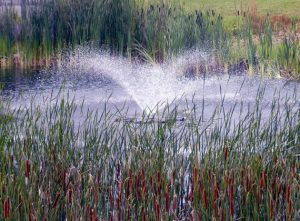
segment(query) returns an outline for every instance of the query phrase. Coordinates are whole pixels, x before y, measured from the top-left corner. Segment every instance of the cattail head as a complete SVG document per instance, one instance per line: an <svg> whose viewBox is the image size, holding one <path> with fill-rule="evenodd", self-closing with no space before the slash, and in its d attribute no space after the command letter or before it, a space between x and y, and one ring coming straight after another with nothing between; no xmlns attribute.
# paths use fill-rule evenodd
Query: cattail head
<svg viewBox="0 0 300 221"><path fill-rule="evenodd" d="M72 195L73 191L71 187L69 187L68 196L69 200L68 198L70 205L72 202Z"/></svg>
<svg viewBox="0 0 300 221"><path fill-rule="evenodd" d="M165 210L168 214L169 210L169 193L167 192L166 191L164 195L165 201Z"/></svg>
<svg viewBox="0 0 300 221"><path fill-rule="evenodd" d="M270 192L269 196L270 194L269 201L269 217L271 221L273 218L273 202L272 195Z"/></svg>
<svg viewBox="0 0 300 221"><path fill-rule="evenodd" d="M52 208L55 208L57 205L60 197L60 193L58 192L56 195L55 199L52 205Z"/></svg>
<svg viewBox="0 0 300 221"><path fill-rule="evenodd" d="M160 219L160 209L159 205L155 200L155 213L156 221L159 221Z"/></svg>
<svg viewBox="0 0 300 221"><path fill-rule="evenodd" d="M173 196L172 205L172 211L175 215L176 212L177 206L177 195L175 195Z"/></svg>
<svg viewBox="0 0 300 221"><path fill-rule="evenodd" d="M295 167L294 163L291 167L290 172L290 176L291 180L293 180L295 176Z"/></svg>
<svg viewBox="0 0 300 221"><path fill-rule="evenodd" d="M30 173L30 164L29 160L26 160L26 165L25 172L25 176L28 180Z"/></svg>
<svg viewBox="0 0 300 221"><path fill-rule="evenodd" d="M265 176L266 178L264 170L261 174L260 181L259 180L259 185L260 189L264 189L265 185Z"/></svg>
<svg viewBox="0 0 300 221"><path fill-rule="evenodd" d="M8 197L5 201L4 199L3 208L3 217L4 219L8 219L10 216L10 200Z"/></svg>
<svg viewBox="0 0 300 221"><path fill-rule="evenodd" d="M202 191L202 196L203 206L206 210L207 208L207 200L206 191L204 187Z"/></svg>
<svg viewBox="0 0 300 221"><path fill-rule="evenodd" d="M213 196L214 200L216 200L219 196L219 189L217 181L217 180L216 176L214 180L214 184L213 191L214 189Z"/></svg>
<svg viewBox="0 0 300 221"><path fill-rule="evenodd" d="M285 195L286 199L286 202L289 202L290 198L291 189L290 185L287 185L286 187L286 191Z"/></svg>
<svg viewBox="0 0 300 221"><path fill-rule="evenodd" d="M228 157L229 150L227 145L226 147L225 145L224 152L224 160L227 161Z"/></svg>
<svg viewBox="0 0 300 221"><path fill-rule="evenodd" d="M292 201L291 198L288 202L288 217L291 217L292 213L292 209L293 205L292 206Z"/></svg>
<svg viewBox="0 0 300 221"><path fill-rule="evenodd" d="M93 221L97 221L97 219L96 210L92 208L90 211L90 220Z"/></svg>

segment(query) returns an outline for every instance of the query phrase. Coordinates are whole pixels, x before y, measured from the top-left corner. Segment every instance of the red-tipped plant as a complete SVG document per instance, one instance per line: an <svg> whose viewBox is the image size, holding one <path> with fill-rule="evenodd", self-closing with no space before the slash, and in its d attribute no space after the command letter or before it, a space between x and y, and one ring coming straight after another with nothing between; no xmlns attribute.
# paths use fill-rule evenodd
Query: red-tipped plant
<svg viewBox="0 0 300 221"><path fill-rule="evenodd" d="M143 207L142 212L142 221L147 221L146 216L145 209Z"/></svg>
<svg viewBox="0 0 300 221"><path fill-rule="evenodd" d="M224 149L224 160L227 161L229 152L228 146L225 146Z"/></svg>
<svg viewBox="0 0 300 221"><path fill-rule="evenodd" d="M55 199L52 205L52 208L56 208L58 202L60 197L60 194L59 191L56 195Z"/></svg>
<svg viewBox="0 0 300 221"><path fill-rule="evenodd" d="M3 208L3 217L4 219L8 219L10 216L10 201L8 197L5 201L4 199Z"/></svg>
<svg viewBox="0 0 300 221"><path fill-rule="evenodd" d="M176 214L177 206L177 195L175 195L173 196L172 205L172 210L173 214Z"/></svg>
<svg viewBox="0 0 300 221"><path fill-rule="evenodd" d="M203 188L202 193L202 200L203 206L206 210L207 208L207 197L205 188Z"/></svg>
<svg viewBox="0 0 300 221"><path fill-rule="evenodd" d="M155 213L156 221L159 221L160 219L160 209L159 205L155 200Z"/></svg>
<svg viewBox="0 0 300 221"><path fill-rule="evenodd" d="M29 160L26 160L26 163L25 168L26 166L25 171L25 183L28 184L28 182L30 174L30 164Z"/></svg>
<svg viewBox="0 0 300 221"><path fill-rule="evenodd" d="M269 201L269 217L271 221L273 218L273 202L272 195L270 192L269 196L270 194Z"/></svg>
<svg viewBox="0 0 300 221"><path fill-rule="evenodd" d="M165 201L165 212L167 212L168 214L169 210L169 193L167 192L166 191L164 195Z"/></svg>
<svg viewBox="0 0 300 221"><path fill-rule="evenodd" d="M90 214L90 221L97 221L97 217L95 209L91 209Z"/></svg>

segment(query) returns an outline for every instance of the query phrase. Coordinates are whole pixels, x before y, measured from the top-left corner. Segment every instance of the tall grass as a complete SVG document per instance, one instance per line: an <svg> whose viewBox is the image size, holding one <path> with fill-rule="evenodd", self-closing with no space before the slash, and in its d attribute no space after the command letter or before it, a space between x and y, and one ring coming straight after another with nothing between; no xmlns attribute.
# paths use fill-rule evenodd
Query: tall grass
<svg viewBox="0 0 300 221"><path fill-rule="evenodd" d="M58 49L69 46L73 46L91 41L103 47L107 47L113 52L119 52L126 55L131 55L137 52L135 49L137 45L144 48L151 56L157 60L162 60L171 54L176 54L187 48L202 47L220 49L225 45L226 38L221 21L221 16L217 16L215 12L201 12L197 11L191 14L187 14L181 9L180 5L173 5L167 0L155 5L143 4L130 0L123 1L119 0L81 1L54 1L43 1L31 7L28 11L27 19L23 19L20 21L20 33L15 33L15 38L13 35L16 24L16 18L8 11L2 15L3 18L0 24L1 36L1 40L5 42L9 40L8 48L11 53L16 53L11 48L19 42L24 48L24 59L29 60L33 58L38 59L55 53Z"/></svg>
<svg viewBox="0 0 300 221"><path fill-rule="evenodd" d="M259 68L263 74L265 69L270 70L276 68L279 73L288 77L299 78L299 40L292 28L287 30L285 36L276 37L278 27L273 27L275 23L274 17L259 17L254 10L237 13L239 23L239 27L233 32L224 29L223 17L214 10L189 12L184 11L180 4L176 4L168 0L164 1L158 1L154 4L132 0L85 0L81 1L61 0L52 0L50 1L41 1L37 4L28 7L27 15L22 18L18 17L14 11L8 8L1 16L0 25L0 53L1 63L9 63L5 66L13 65L18 66L46 66L56 62L59 56L55 56L63 49L88 44L97 47L105 48L113 53L116 53L130 57L137 57L150 56L152 60L159 62L176 55L190 48L199 48L210 51L224 67L231 64L246 63L249 72L257 72ZM286 22L282 25L289 25L291 24ZM282 27L285 31L288 27Z"/></svg>
<svg viewBox="0 0 300 221"><path fill-rule="evenodd" d="M153 116L145 113L138 119L128 117L126 108L117 111L109 110L104 106L103 111L83 113L80 125L74 121L74 116L81 112L82 106L75 105L74 100L67 97L58 100L53 94L51 105L38 106L32 105L24 109L9 111L9 103L2 101L0 106L2 114L0 128L0 208L2 220L165 220L209 220L214 219L295 220L299 219L299 174L300 108L296 95L290 97L274 96L268 116L264 118L262 101L264 93L263 88L258 91L255 104L251 107L246 104L235 103L229 109L220 104L211 114L210 119L204 119L202 107L193 104L189 115L185 116L185 121L179 121L178 109L168 105Z"/></svg>

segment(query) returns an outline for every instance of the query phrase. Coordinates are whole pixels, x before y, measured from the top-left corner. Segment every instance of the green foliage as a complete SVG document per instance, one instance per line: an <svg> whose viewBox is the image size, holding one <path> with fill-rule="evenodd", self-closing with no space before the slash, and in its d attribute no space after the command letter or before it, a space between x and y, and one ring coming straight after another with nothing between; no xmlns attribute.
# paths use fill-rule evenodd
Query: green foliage
<svg viewBox="0 0 300 221"><path fill-rule="evenodd" d="M49 1L42 1L29 9L26 17L19 18L16 13L8 8L1 16L0 23L0 57L11 58L17 53L24 67L49 62L51 56L58 54L63 49L87 44L106 49L114 53L132 57L145 58L159 62L183 52L188 49L200 48L211 52L224 67L229 63L240 63L243 59L247 64L248 68L264 72L266 66L271 67L275 66L282 75L299 78L299 40L293 32L287 34L281 39L277 39L273 32L270 17L263 19L240 13L237 15L238 25L232 32L225 29L223 17L214 10L197 10L193 12L184 10L183 6L170 0L147 3L130 0L51 0Z"/></svg>

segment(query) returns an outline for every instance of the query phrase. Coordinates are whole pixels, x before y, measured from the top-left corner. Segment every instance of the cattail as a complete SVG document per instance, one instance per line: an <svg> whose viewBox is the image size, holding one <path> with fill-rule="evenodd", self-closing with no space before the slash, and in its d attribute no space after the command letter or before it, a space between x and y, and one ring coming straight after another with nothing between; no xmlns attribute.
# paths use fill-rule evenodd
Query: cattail
<svg viewBox="0 0 300 221"><path fill-rule="evenodd" d="M213 198L216 200L219 196L219 190L216 177L215 176L214 187Z"/></svg>
<svg viewBox="0 0 300 221"><path fill-rule="evenodd" d="M26 160L25 176L25 183L28 184L29 177L30 173L30 164L29 160Z"/></svg>
<svg viewBox="0 0 300 221"><path fill-rule="evenodd" d="M146 215L144 207L142 210L142 221L146 221Z"/></svg>
<svg viewBox="0 0 300 221"><path fill-rule="evenodd" d="M69 195L68 193L69 200L70 205L72 202L72 191L73 193L71 186L69 189Z"/></svg>
<svg viewBox="0 0 300 221"><path fill-rule="evenodd" d="M188 197L188 201L192 201L194 192L194 186L192 181L191 186L187 199Z"/></svg>
<svg viewBox="0 0 300 221"><path fill-rule="evenodd" d="M165 211L168 212L169 212L169 193L167 192L166 191L164 195L165 201Z"/></svg>
<svg viewBox="0 0 300 221"><path fill-rule="evenodd" d="M277 182L277 177L276 174L273 178L271 186L272 190L275 190Z"/></svg>
<svg viewBox="0 0 300 221"><path fill-rule="evenodd" d="M121 201L119 196L117 196L115 200L115 206L117 210L118 212L120 208L120 201Z"/></svg>
<svg viewBox="0 0 300 221"><path fill-rule="evenodd" d="M93 209L91 209L90 214L90 221L97 221L96 214L95 210Z"/></svg>
<svg viewBox="0 0 300 221"><path fill-rule="evenodd" d="M196 184L198 180L198 165L195 165L193 169L193 183Z"/></svg>
<svg viewBox="0 0 300 221"><path fill-rule="evenodd" d="M290 176L291 180L293 180L295 176L295 167L294 163L291 167L290 172Z"/></svg>
<svg viewBox="0 0 300 221"><path fill-rule="evenodd" d="M177 206L177 195L174 195L173 198L172 207L172 211L175 215L176 212Z"/></svg>
<svg viewBox="0 0 300 221"><path fill-rule="evenodd" d="M288 202L288 216L289 218L292 214L292 202L291 198Z"/></svg>
<svg viewBox="0 0 300 221"><path fill-rule="evenodd" d="M159 182L160 184L161 178L161 174L158 170L157 175L157 182Z"/></svg>
<svg viewBox="0 0 300 221"><path fill-rule="evenodd" d="M90 218L90 214L91 210L90 212L90 206L88 205L85 210L85 219L83 220L89 220Z"/></svg>
<svg viewBox="0 0 300 221"><path fill-rule="evenodd" d="M273 217L273 204L272 195L270 192L269 206L269 217L271 221Z"/></svg>
<svg viewBox="0 0 300 221"><path fill-rule="evenodd" d="M8 219L10 216L10 202L8 197L5 201L4 199L3 212L3 217L4 219Z"/></svg>
<svg viewBox="0 0 300 221"><path fill-rule="evenodd" d="M159 221L160 215L160 208L157 202L155 200L155 212L156 220Z"/></svg>
<svg viewBox="0 0 300 221"><path fill-rule="evenodd" d="M206 210L207 208L207 199L206 192L205 188L203 188L202 193L202 198L203 206Z"/></svg>
<svg viewBox="0 0 300 221"><path fill-rule="evenodd" d="M31 216L32 218L31 213L31 207L29 203L28 208L28 221L31 221L32 220Z"/></svg>
<svg viewBox="0 0 300 221"><path fill-rule="evenodd" d="M142 176L141 183L142 194L143 200L145 198L146 194L146 181L144 176Z"/></svg>
<svg viewBox="0 0 300 221"><path fill-rule="evenodd" d="M286 201L289 202L290 198L290 185L287 185L285 189L285 191Z"/></svg>
<svg viewBox="0 0 300 221"><path fill-rule="evenodd" d="M56 195L54 202L52 206L52 208L55 208L57 205L58 201L60 197L60 193L58 192Z"/></svg>
<svg viewBox="0 0 300 221"><path fill-rule="evenodd" d="M97 179L96 177L97 183L97 185L100 186L100 179L101 173L100 175L100 170L98 170L97 175Z"/></svg>
<svg viewBox="0 0 300 221"><path fill-rule="evenodd" d="M259 186L261 190L264 189L265 185L265 172L262 172L261 175L259 183Z"/></svg>
<svg viewBox="0 0 300 221"><path fill-rule="evenodd" d="M227 161L228 155L229 150L227 146L225 146L224 151L224 160Z"/></svg>

